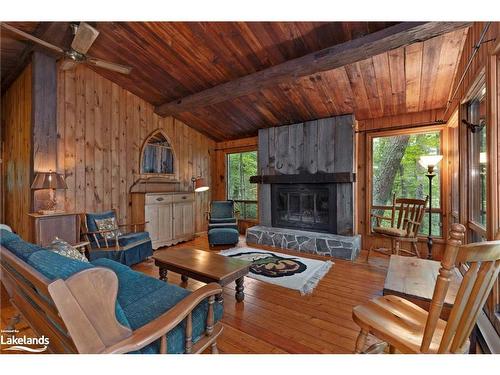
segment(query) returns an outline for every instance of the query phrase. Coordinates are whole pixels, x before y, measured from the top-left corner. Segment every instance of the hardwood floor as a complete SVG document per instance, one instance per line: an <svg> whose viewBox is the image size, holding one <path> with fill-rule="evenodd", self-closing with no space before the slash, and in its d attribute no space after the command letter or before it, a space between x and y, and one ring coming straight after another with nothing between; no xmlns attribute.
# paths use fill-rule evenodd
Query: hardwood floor
<svg viewBox="0 0 500 375"><path fill-rule="evenodd" d="M224 330L218 342L220 353L352 353L359 328L352 320L351 313L353 307L381 294L388 264L388 257L372 256L368 264L366 260L366 252L363 251L357 261L353 262L334 259L335 264L310 296L302 296L296 291L245 277L245 301L238 304L234 297L234 284L224 287ZM192 247L209 251L207 236L201 236L192 241L176 245L176 247ZM1 324L4 328L14 311L2 292ZM158 278L158 270L151 259L132 268ZM198 288L203 284L190 279L187 285L183 284L179 275L169 272L169 282L193 289ZM24 321L18 326L28 334L29 329ZM244 238L241 236L239 246L245 246ZM308 254L299 254L305 258ZM315 258L325 258L317 256L309 256ZM298 253L286 252L293 255Z"/></svg>

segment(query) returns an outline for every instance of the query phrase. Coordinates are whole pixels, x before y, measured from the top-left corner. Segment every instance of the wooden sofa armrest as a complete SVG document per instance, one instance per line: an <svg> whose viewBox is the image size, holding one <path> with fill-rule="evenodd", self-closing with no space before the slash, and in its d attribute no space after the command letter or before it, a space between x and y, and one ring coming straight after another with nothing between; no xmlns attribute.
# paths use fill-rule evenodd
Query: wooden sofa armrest
<svg viewBox="0 0 500 375"><path fill-rule="evenodd" d="M186 318L191 319L191 313L204 299L209 298L209 315L207 318L207 326L206 335L209 336L213 333L214 317L213 305L214 303L214 297L222 292L221 286L216 283L210 283L195 291L172 308L154 320L132 332L132 335L120 341L105 349L102 353L113 354L120 354L138 350L153 342L158 339L163 337ZM166 339L163 339L162 347L166 352ZM192 323L188 322L187 327L190 327ZM191 334L189 332L186 337Z"/></svg>

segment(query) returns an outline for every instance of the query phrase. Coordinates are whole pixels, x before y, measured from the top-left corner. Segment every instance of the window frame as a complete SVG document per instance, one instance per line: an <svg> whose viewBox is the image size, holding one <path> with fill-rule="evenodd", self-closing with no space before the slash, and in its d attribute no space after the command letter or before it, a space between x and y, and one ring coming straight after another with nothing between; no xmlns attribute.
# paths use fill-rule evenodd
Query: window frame
<svg viewBox="0 0 500 375"><path fill-rule="evenodd" d="M446 243L446 235L448 231L447 214L447 204L445 197L447 193L445 190L444 178L447 173L448 165L448 155L444 151L443 144L446 138L445 129L446 131L446 124L441 125L426 125L417 127L392 130L385 130L367 133L366 162L367 166L366 171L366 179L367 183L366 198L368 208L365 213L366 231L366 235L371 236L376 236L372 230L371 219L371 213L376 209L390 209L390 206L373 205L372 199L373 183L373 140L374 138L395 136L434 132L439 132L440 140L440 149L439 151L443 158L440 164L440 171L439 175L440 191L439 197L440 207L438 208L433 207L430 213L438 213L441 217L441 237L433 236L434 243ZM419 241L427 241L427 235L423 234L417 235ZM426 208L426 214L430 210Z"/></svg>
<svg viewBox="0 0 500 375"><path fill-rule="evenodd" d="M225 180L226 200L232 200L235 204L240 203L246 208L246 204L254 204L255 202L256 208L256 218L247 218L241 215L241 211L238 220L242 220L246 221L257 222L259 217L259 207L258 203L259 191L259 186L257 186L256 200L237 199L233 199L229 197L229 160L230 155L246 153L251 152L255 152L257 156L257 164L258 162L258 150L254 148L250 149L244 148L240 150L232 150L225 153L225 176L226 176ZM257 174L258 172L258 164L257 166Z"/></svg>
<svg viewBox="0 0 500 375"><path fill-rule="evenodd" d="M461 120L468 120L469 113L468 109L470 102L480 96L481 89L486 88L485 98L486 106L486 152L488 160L486 167L486 226L482 225L473 220L472 199L470 195L472 166L471 159L471 132L462 123L460 131L460 144L461 148L460 157L460 173L463 175L460 182L462 190L460 198L464 203L460 208L460 221L466 228L465 243L474 243L474 236L482 237L484 241L493 240L497 234L498 222L493 220L496 212L498 215L498 208L494 207L495 198L498 194L499 188L494 186L494 182L491 178L497 167L496 161L491 156L498 138L498 116L489 108L498 106L497 98L500 81L498 74L500 67L500 60L498 56L490 56L491 60L480 70L459 106ZM500 336L500 275L496 284L489 296L483 310L496 335Z"/></svg>

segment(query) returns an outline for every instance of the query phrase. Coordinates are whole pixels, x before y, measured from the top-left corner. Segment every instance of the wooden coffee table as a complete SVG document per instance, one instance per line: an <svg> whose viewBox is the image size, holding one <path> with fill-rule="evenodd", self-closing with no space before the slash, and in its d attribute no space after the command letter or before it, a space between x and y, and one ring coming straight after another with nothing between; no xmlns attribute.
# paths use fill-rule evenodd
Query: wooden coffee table
<svg viewBox="0 0 500 375"><path fill-rule="evenodd" d="M206 283L215 282L224 287L233 281L237 284L235 288L236 292L235 296L237 301L240 302L244 300L244 276L248 274L251 263L249 262L220 255L206 251L189 248L179 248L175 249L169 249L157 252L153 256L155 261L155 265L159 267L159 276L160 280L167 281L168 270L181 274L181 278L184 283L190 278ZM222 294L218 296L218 301L222 301Z"/></svg>

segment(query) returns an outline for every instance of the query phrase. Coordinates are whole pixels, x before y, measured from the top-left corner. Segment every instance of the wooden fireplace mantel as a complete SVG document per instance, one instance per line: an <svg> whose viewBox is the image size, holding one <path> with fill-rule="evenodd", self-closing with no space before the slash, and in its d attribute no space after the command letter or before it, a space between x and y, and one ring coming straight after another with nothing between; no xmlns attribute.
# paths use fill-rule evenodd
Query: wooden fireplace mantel
<svg viewBox="0 0 500 375"><path fill-rule="evenodd" d="M290 174L260 175L250 177L250 182L260 184L296 184L319 183L351 183L356 181L356 174L351 172L325 173L318 172L313 174L309 173Z"/></svg>

